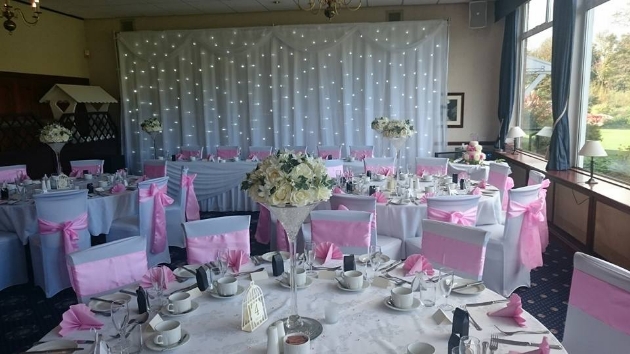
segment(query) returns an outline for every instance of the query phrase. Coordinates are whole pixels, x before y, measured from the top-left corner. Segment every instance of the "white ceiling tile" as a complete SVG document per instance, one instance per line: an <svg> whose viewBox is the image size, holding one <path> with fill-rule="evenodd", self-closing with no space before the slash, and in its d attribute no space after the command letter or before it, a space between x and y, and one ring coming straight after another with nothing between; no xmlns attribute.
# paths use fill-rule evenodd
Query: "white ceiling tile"
<svg viewBox="0 0 630 354"><path fill-rule="evenodd" d="M158 8L163 10L163 12L173 15L185 15L198 14L202 12L198 9L188 4L180 1L181 2L162 3L152 5Z"/></svg>
<svg viewBox="0 0 630 354"><path fill-rule="evenodd" d="M398 6L402 5L403 1L404 0L364 0L363 3L367 3L368 6ZM354 4L350 5L354 7Z"/></svg>
<svg viewBox="0 0 630 354"><path fill-rule="evenodd" d="M262 4L268 11L278 11L295 10L299 10L298 5L292 0L275 0L279 3L274 3L274 0L259 0L257 1ZM302 4L307 4L308 1L303 0Z"/></svg>
<svg viewBox="0 0 630 354"><path fill-rule="evenodd" d="M403 5L433 5L437 4L439 0L404 0L403 3Z"/></svg>
<svg viewBox="0 0 630 354"><path fill-rule="evenodd" d="M439 0L438 4L450 4L463 3L467 3L470 1L468 0Z"/></svg>
<svg viewBox="0 0 630 354"><path fill-rule="evenodd" d="M196 0L192 1L185 1L191 6L197 8L200 12L208 14L213 13L234 13L235 11L230 8L220 1L211 1Z"/></svg>
<svg viewBox="0 0 630 354"><path fill-rule="evenodd" d="M256 0L221 0L225 5L237 12L261 12L268 10Z"/></svg>

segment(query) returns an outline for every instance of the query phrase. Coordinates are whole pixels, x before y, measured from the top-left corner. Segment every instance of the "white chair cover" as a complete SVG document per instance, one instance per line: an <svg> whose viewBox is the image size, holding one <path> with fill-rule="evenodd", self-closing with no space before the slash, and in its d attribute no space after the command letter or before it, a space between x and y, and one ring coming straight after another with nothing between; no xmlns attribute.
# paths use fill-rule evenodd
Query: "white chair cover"
<svg viewBox="0 0 630 354"><path fill-rule="evenodd" d="M431 175L443 175L447 173L448 158L426 157L416 157L416 167L415 174L420 175L424 172Z"/></svg>
<svg viewBox="0 0 630 354"><path fill-rule="evenodd" d="M38 234L31 236L29 240L35 284L43 289L48 299L60 291L71 286L66 263L66 253L64 247L64 238L61 231L48 234ZM59 224L75 220L83 215L87 215L87 190L68 190L34 195L37 217L39 219ZM83 250L91 247L91 237L87 228L74 231L78 234L77 250Z"/></svg>
<svg viewBox="0 0 630 354"><path fill-rule="evenodd" d="M336 178L337 172L341 174L343 174L344 167L343 160L336 159L338 160L324 160L325 165L327 170L327 173L330 178Z"/></svg>
<svg viewBox="0 0 630 354"><path fill-rule="evenodd" d="M216 151L217 149L217 157L219 157L223 159L230 159L240 157L240 147L238 146L217 146Z"/></svg>
<svg viewBox="0 0 630 354"><path fill-rule="evenodd" d="M288 151L292 151L296 153L300 153L306 154L307 152L307 146L284 146L284 149Z"/></svg>
<svg viewBox="0 0 630 354"><path fill-rule="evenodd" d="M447 168L447 175L451 176L455 174L467 173L470 179L479 181L484 180L488 181L489 171L489 167L480 165L473 165L458 163L453 163L449 162Z"/></svg>
<svg viewBox="0 0 630 354"><path fill-rule="evenodd" d="M249 149L249 153L247 159L251 159L255 156L260 160L262 160L267 157L273 153L273 147L271 146L250 146Z"/></svg>
<svg viewBox="0 0 630 354"><path fill-rule="evenodd" d="M510 177L511 171L510 167L504 163L499 163L491 162L489 167L489 171L488 178L487 182L499 189L501 196L502 203L504 210L507 206L507 195L506 191L512 188L514 184Z"/></svg>
<svg viewBox="0 0 630 354"><path fill-rule="evenodd" d="M476 225L479 201L482 196L476 195L458 195L454 196L449 196L431 197L427 198L427 213L428 219L443 221L448 221L446 220L441 220L432 216L431 210L435 209L446 212L465 212L474 210L474 221L471 226ZM466 225L465 223L460 225Z"/></svg>
<svg viewBox="0 0 630 354"><path fill-rule="evenodd" d="M237 215L193 221L184 223L183 227L187 243L188 263L207 263L216 259L216 251L220 248L226 248L232 250L243 250L248 256L250 253L250 240L249 235L250 215Z"/></svg>
<svg viewBox="0 0 630 354"><path fill-rule="evenodd" d="M370 171L374 173L383 174L388 175L393 174L395 165L393 157L385 157L381 158L368 158L364 159L364 172Z"/></svg>
<svg viewBox="0 0 630 354"><path fill-rule="evenodd" d="M27 176L26 165L12 165L10 166L0 166L0 184L4 182L10 183L14 183L15 179L21 176Z"/></svg>
<svg viewBox="0 0 630 354"><path fill-rule="evenodd" d="M585 254L578 252L574 256L574 269L567 312L563 343L568 353L575 354L610 353L626 353L630 351L630 322L628 316L630 305L630 272L613 264Z"/></svg>
<svg viewBox="0 0 630 354"><path fill-rule="evenodd" d="M366 158L370 158L374 157L373 153L374 147L371 145L366 145L358 146L360 145L356 145L354 146L349 146L349 156L353 157L358 160L362 160Z"/></svg>
<svg viewBox="0 0 630 354"><path fill-rule="evenodd" d="M83 171L88 170L92 174L99 174L103 173L104 160L94 159L89 160L78 160L70 161L71 169L72 170L70 175L73 176L79 177L83 176Z"/></svg>
<svg viewBox="0 0 630 354"><path fill-rule="evenodd" d="M0 231L0 260L0 291L10 286L28 282L27 267L24 247L17 234L4 231Z"/></svg>
<svg viewBox="0 0 630 354"><path fill-rule="evenodd" d="M151 179L163 177L167 175L167 160L145 160L143 163L143 173L146 178Z"/></svg>
<svg viewBox="0 0 630 354"><path fill-rule="evenodd" d="M320 157L324 159L327 159L329 155L332 155L332 159L340 159L341 157L341 146L333 145L335 146L330 146L318 145L317 147L318 153L318 157Z"/></svg>
<svg viewBox="0 0 630 354"><path fill-rule="evenodd" d="M182 182L182 177L188 175L188 167L182 167L181 172L178 179L179 183L179 187L176 195L171 195L175 202L165 208L166 215L168 242L168 246L184 248L185 246L185 239L182 227L181 225L186 221L185 209L186 203L187 191Z"/></svg>
<svg viewBox="0 0 630 354"><path fill-rule="evenodd" d="M306 239L306 234L310 233L310 240L317 243L331 242L338 246L344 254L354 254L359 255L368 253L370 245L376 244L376 234L371 232L371 223L373 215L369 212L359 211L333 210L315 210L310 213L311 223L307 224L303 224L302 228ZM367 235L369 240L367 246L361 244L363 235ZM313 228L313 222L318 224Z"/></svg>
<svg viewBox="0 0 630 354"><path fill-rule="evenodd" d="M530 170L528 180L528 185L530 185L541 184L545 178L544 174L538 171L532 170Z"/></svg>
<svg viewBox="0 0 630 354"><path fill-rule="evenodd" d="M73 288L79 302L88 303L91 297L97 297L126 287L139 281L147 271L146 246L145 240L141 236L136 236L96 246L69 254L67 258L68 269L71 275Z"/></svg>

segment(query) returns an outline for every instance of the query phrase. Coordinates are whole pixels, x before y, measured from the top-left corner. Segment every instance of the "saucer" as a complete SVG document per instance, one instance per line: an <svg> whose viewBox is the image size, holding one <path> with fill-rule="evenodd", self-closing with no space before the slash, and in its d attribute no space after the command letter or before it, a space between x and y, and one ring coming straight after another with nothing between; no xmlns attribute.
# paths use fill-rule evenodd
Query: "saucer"
<svg viewBox="0 0 630 354"><path fill-rule="evenodd" d="M46 351L50 350L69 349L73 349L78 347L77 342L70 340L55 340L51 341L37 345L29 349L27 352L36 351Z"/></svg>
<svg viewBox="0 0 630 354"><path fill-rule="evenodd" d="M94 300L90 300L88 306L93 312L110 313L111 305L109 302L105 302ZM125 302L129 302L131 300L131 296L126 294L118 293L103 295L97 297L107 300L120 300Z"/></svg>
<svg viewBox="0 0 630 354"><path fill-rule="evenodd" d="M362 287L358 289L350 289L343 286L338 282L337 283L337 287L341 290L348 292L361 292L368 288L370 284L366 281L364 281Z"/></svg>
<svg viewBox="0 0 630 354"><path fill-rule="evenodd" d="M196 301L191 301L191 309L185 312L179 313L172 313L167 310L166 306L162 307L161 312L162 315L170 317L177 317L186 315L191 313L198 309L199 305Z"/></svg>
<svg viewBox="0 0 630 354"><path fill-rule="evenodd" d="M229 299L237 297L237 296L242 294L245 290L245 289L243 286L239 285L237 287L237 292L233 295L226 296L220 295L215 291L213 290L208 291L208 292L210 295L211 296L218 299Z"/></svg>
<svg viewBox="0 0 630 354"><path fill-rule="evenodd" d="M269 252L262 255L262 259L268 262L272 262L272 258L277 252ZM288 252L283 251L279 251L280 255L282 256L283 260L287 260L290 259L290 253Z"/></svg>
<svg viewBox="0 0 630 354"><path fill-rule="evenodd" d="M176 277L183 278L195 278L195 275L179 267L173 271L173 273ZM194 264L192 265L185 265L186 268L194 272L200 267L203 265L199 264Z"/></svg>
<svg viewBox="0 0 630 354"><path fill-rule="evenodd" d="M387 296L384 300L384 304L389 308L393 310L404 312L414 311L420 307L420 300L416 298L413 299L413 303L411 307L409 308L404 309L398 308L394 306L390 296Z"/></svg>
<svg viewBox="0 0 630 354"><path fill-rule="evenodd" d="M162 346L155 343L155 338L159 333L153 334L145 343L146 347L150 350L159 352L172 350L184 345L190 341L191 336L186 330L182 329L181 331L182 337L179 342L166 346Z"/></svg>
<svg viewBox="0 0 630 354"><path fill-rule="evenodd" d="M306 282L305 284L301 286L297 286L297 289L303 289L307 288L312 285L313 281L312 278L311 278L307 276L306 278ZM286 288L291 288L290 284L282 279L282 280L277 281L281 284L280 285Z"/></svg>

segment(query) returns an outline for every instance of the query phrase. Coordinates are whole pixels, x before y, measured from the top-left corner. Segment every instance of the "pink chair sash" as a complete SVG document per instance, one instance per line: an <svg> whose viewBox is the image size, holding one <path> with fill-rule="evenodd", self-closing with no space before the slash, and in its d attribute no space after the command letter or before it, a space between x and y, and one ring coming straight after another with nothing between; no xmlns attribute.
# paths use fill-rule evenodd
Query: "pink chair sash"
<svg viewBox="0 0 630 354"><path fill-rule="evenodd" d="M361 161L365 159L366 158L372 158L373 156L373 151L369 149L365 149L367 150L352 150L350 155L356 159Z"/></svg>
<svg viewBox="0 0 630 354"><path fill-rule="evenodd" d="M83 177L83 172L84 170L88 170L91 174L100 174L101 172L101 166L99 165L90 165L88 166L76 166L72 167L72 170L70 174L70 177L79 177L79 178Z"/></svg>
<svg viewBox="0 0 630 354"><path fill-rule="evenodd" d="M486 248L481 245L462 241L425 231L422 235L422 252L426 257L434 262L442 263L445 266L480 278L483 274L485 256Z"/></svg>
<svg viewBox="0 0 630 354"><path fill-rule="evenodd" d="M236 157L239 153L238 149L221 149L217 150L217 157L223 159L231 159Z"/></svg>
<svg viewBox="0 0 630 354"><path fill-rule="evenodd" d="M146 250L136 252L119 256L93 261L69 267L70 271L73 288L76 294L80 297L101 293L137 282L141 279L147 270L147 265Z"/></svg>
<svg viewBox="0 0 630 354"><path fill-rule="evenodd" d="M189 264L201 264L210 262L216 260L216 253L218 249L241 250L249 256L250 252L249 229L242 230L221 234L187 238L187 259Z"/></svg>
<svg viewBox="0 0 630 354"><path fill-rule="evenodd" d="M519 239L519 253L522 264L527 268L532 269L543 265L542 255L541 240L539 233L539 224L546 221L542 211L543 203L541 197L527 205L523 205L514 201L510 202L506 217L512 218L523 215L523 221L521 227Z"/></svg>
<svg viewBox="0 0 630 354"><path fill-rule="evenodd" d="M507 185L507 176L496 171L489 171L488 177L488 181L487 182L499 189L502 190L506 190L507 188L506 183Z"/></svg>
<svg viewBox="0 0 630 354"><path fill-rule="evenodd" d="M340 157L340 151L338 150L319 150L319 157L326 159L329 155L332 155L333 159L339 159Z"/></svg>
<svg viewBox="0 0 630 354"><path fill-rule="evenodd" d="M76 218L76 219L60 223L56 223L42 219L38 219L39 229L40 234L44 235L59 232L61 232L63 241L65 254L68 254L78 250L78 244L79 236L76 231L86 229L88 226L87 217L88 217L87 213L83 213Z"/></svg>
<svg viewBox="0 0 630 354"><path fill-rule="evenodd" d="M369 171L373 173L376 173L388 176L392 175L394 172L394 166L385 166L367 165L365 168L367 173L367 171Z"/></svg>
<svg viewBox="0 0 630 354"><path fill-rule="evenodd" d="M161 166L157 165L145 165L144 168L144 174L147 178L152 179L156 178L165 177L166 175L166 165Z"/></svg>
<svg viewBox="0 0 630 354"><path fill-rule="evenodd" d="M152 183L149 189L139 189L139 202L143 203L153 199L154 203L153 211L152 228L151 253L156 254L164 251L167 243L166 228L165 206L172 204L174 200L166 194L167 186L159 187L154 183Z"/></svg>
<svg viewBox="0 0 630 354"><path fill-rule="evenodd" d="M583 272L578 269L574 269L569 300L569 305L579 309L588 315L621 332L630 335L630 322L627 317L628 309L630 306L630 293L616 286L594 277L587 273ZM608 301L601 301L602 294L606 295Z"/></svg>
<svg viewBox="0 0 630 354"><path fill-rule="evenodd" d="M16 169L4 170L0 171L0 183L6 182L9 183L14 183L15 179L18 178L22 181L28 177L26 173L26 169L18 168Z"/></svg>
<svg viewBox="0 0 630 354"><path fill-rule="evenodd" d="M327 173L330 178L336 178L337 176L337 172L343 174L343 165L341 165L337 166L327 167Z"/></svg>
<svg viewBox="0 0 630 354"><path fill-rule="evenodd" d="M542 213L545 219L545 220L539 223L539 229L541 244L541 251L545 251L549 243L549 234L547 220L547 212L546 201L547 189L550 185L550 181L548 179L544 179L541 183L541 188L539 192L539 196L542 202Z"/></svg>
<svg viewBox="0 0 630 354"><path fill-rule="evenodd" d="M371 238L371 227L370 223L357 221L327 220L311 220L312 240L318 244L324 242L331 242L340 247L369 247Z"/></svg>
<svg viewBox="0 0 630 354"><path fill-rule="evenodd" d="M201 151L199 150L183 150L178 154L176 156L177 160L188 160L189 158L194 156L195 157L201 159Z"/></svg>
<svg viewBox="0 0 630 354"><path fill-rule="evenodd" d="M255 152L252 152L249 154L248 159L253 159L255 156L258 160L262 160L266 158L271 155L271 152L267 151L259 151Z"/></svg>
<svg viewBox="0 0 630 354"><path fill-rule="evenodd" d="M255 235L255 239L259 242L263 244L269 244L270 240L271 214L269 210L265 207L262 204L258 203L260 210L258 222L256 231Z"/></svg>
<svg viewBox="0 0 630 354"><path fill-rule="evenodd" d="M182 185L186 192L185 214L187 221L192 221L200 219L200 210L198 201L195 193L194 186L194 180L197 175L195 174L187 174L189 175L182 174Z"/></svg>
<svg viewBox="0 0 630 354"><path fill-rule="evenodd" d="M416 168L416 174L420 176L422 176L426 173L430 174L431 175L445 175L447 171L447 170L446 166L426 165L418 165Z"/></svg>
<svg viewBox="0 0 630 354"><path fill-rule="evenodd" d="M477 212L477 207L476 207L463 211L446 211L434 208L427 208L427 213L428 219L435 220L457 224L465 226L473 226L476 224Z"/></svg>

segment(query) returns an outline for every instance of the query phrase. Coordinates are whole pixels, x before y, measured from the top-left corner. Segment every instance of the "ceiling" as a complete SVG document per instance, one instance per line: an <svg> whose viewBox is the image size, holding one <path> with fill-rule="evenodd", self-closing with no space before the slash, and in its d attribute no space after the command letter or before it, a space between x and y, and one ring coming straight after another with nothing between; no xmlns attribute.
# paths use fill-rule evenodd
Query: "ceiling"
<svg viewBox="0 0 630 354"><path fill-rule="evenodd" d="M275 11L298 10L297 0L41 0L41 5L44 9L48 9L85 19L142 17L149 16L189 15ZM362 6L390 6L413 5L426 5L466 3L470 0L362 0ZM307 5L309 0L299 0L303 7ZM359 0L353 0L353 5L357 4Z"/></svg>

